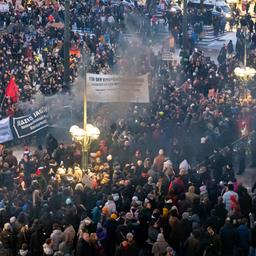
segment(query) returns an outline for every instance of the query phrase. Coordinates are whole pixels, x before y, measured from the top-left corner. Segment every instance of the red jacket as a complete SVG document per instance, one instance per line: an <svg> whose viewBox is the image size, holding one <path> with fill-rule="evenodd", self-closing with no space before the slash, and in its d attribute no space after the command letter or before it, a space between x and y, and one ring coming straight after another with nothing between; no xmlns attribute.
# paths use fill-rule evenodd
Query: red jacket
<svg viewBox="0 0 256 256"><path fill-rule="evenodd" d="M169 186L169 191L171 190L174 194L178 194L185 193L185 186L183 180L179 177L176 178L172 181L171 182Z"/></svg>

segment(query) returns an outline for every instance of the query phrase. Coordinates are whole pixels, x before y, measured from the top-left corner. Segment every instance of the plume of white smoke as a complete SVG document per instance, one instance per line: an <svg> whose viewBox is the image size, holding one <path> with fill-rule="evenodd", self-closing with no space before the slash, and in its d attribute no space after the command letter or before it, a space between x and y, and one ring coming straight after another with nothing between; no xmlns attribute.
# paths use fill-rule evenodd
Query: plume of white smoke
<svg viewBox="0 0 256 256"><path fill-rule="evenodd" d="M30 113L44 105L48 107L49 111L49 122L51 126L63 128L68 132L69 127L74 124L82 125L83 119L83 93L85 86L85 81L83 72L81 72L71 87L71 92L68 94L58 93L52 96L45 96L38 92L30 102L22 102L19 106L23 113ZM118 121L120 119L129 119L132 114L131 108L133 104L125 103L109 103L105 104L88 102L87 107L88 105L88 122L92 123L99 127L101 130L108 129L111 124ZM122 57L131 63L138 61L142 61L141 59L145 55L146 47L137 33L137 27L133 25L143 23L143 17L139 17L133 14L132 21L126 23L126 33L130 36L121 40L118 47L121 52ZM136 76L138 70L134 69L134 65L130 65L125 72ZM119 70L118 62L113 70Z"/></svg>

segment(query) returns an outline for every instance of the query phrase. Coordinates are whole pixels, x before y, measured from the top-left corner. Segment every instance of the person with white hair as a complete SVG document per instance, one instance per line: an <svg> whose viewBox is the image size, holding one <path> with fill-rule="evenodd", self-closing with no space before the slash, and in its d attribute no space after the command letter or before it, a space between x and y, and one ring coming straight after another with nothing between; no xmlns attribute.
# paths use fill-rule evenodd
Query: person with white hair
<svg viewBox="0 0 256 256"><path fill-rule="evenodd" d="M171 177L175 175L173 168L173 164L171 160L169 159L167 159L163 164L163 172L167 177Z"/></svg>
<svg viewBox="0 0 256 256"><path fill-rule="evenodd" d="M179 168L180 173L183 173L183 175L187 175L190 168L191 168L187 160L185 159L180 163Z"/></svg>

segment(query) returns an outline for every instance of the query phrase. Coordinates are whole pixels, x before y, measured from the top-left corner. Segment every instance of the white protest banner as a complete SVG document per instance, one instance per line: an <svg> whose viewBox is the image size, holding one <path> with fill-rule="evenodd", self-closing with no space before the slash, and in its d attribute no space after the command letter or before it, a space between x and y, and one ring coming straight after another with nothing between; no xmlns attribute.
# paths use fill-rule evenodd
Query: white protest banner
<svg viewBox="0 0 256 256"><path fill-rule="evenodd" d="M148 74L142 76L132 77L126 77L115 75L88 74L86 80L87 81L86 88L87 97L88 101L93 102L99 102L103 103L112 102L124 102L145 103L149 103L149 91Z"/></svg>
<svg viewBox="0 0 256 256"><path fill-rule="evenodd" d="M10 126L10 119L8 116L7 118L3 118L5 119L0 120L0 143L4 143L8 141L13 140L13 136Z"/></svg>
<svg viewBox="0 0 256 256"><path fill-rule="evenodd" d="M0 13L9 12L9 4L8 3L0 2Z"/></svg>
<svg viewBox="0 0 256 256"><path fill-rule="evenodd" d="M171 52L164 52L162 55L162 60L165 61L171 61L175 58L173 58L173 53Z"/></svg>

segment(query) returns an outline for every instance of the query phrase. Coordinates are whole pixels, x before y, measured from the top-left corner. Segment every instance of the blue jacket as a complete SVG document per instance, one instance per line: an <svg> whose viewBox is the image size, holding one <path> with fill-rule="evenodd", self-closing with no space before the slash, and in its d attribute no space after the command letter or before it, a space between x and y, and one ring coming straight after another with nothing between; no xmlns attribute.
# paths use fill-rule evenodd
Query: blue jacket
<svg viewBox="0 0 256 256"><path fill-rule="evenodd" d="M100 223L101 215L101 211L99 207L95 206L92 210L92 219L95 225L96 223L96 226L99 221Z"/></svg>
<svg viewBox="0 0 256 256"><path fill-rule="evenodd" d="M238 247L244 250L248 250L250 246L251 236L250 230L249 229L246 225L242 224L237 228L238 234Z"/></svg>

